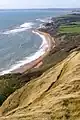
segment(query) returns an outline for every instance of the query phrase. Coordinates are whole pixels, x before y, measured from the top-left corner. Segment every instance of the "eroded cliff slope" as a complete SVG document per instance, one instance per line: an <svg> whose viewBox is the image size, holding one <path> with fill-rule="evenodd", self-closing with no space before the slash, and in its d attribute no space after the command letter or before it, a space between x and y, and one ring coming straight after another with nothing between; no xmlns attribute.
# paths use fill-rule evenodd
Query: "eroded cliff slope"
<svg viewBox="0 0 80 120"><path fill-rule="evenodd" d="M78 51L74 51L76 52L73 52L66 58L62 61L51 68L47 71L41 76L40 77L29 82L23 87L12 94L3 104L0 109L0 120L80 120L80 52Z"/></svg>

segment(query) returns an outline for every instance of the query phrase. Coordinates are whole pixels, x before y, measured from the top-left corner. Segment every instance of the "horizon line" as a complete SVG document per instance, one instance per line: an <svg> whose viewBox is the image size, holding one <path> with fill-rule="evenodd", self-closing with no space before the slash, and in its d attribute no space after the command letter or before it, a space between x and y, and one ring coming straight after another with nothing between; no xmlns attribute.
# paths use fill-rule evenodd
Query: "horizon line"
<svg viewBox="0 0 80 120"><path fill-rule="evenodd" d="M80 8L73 7L69 8L66 7L62 8L64 7L60 8L62 7L57 7L53 8L0 8L0 10L25 10L38 9L80 9Z"/></svg>

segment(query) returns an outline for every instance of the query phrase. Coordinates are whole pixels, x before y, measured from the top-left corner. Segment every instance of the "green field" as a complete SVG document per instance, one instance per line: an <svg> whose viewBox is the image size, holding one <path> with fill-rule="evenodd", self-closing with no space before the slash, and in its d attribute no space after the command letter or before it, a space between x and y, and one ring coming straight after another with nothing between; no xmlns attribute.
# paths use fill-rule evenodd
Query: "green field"
<svg viewBox="0 0 80 120"><path fill-rule="evenodd" d="M80 25L63 25L59 27L59 33L80 33Z"/></svg>
<svg viewBox="0 0 80 120"><path fill-rule="evenodd" d="M80 22L72 22L73 24L80 25Z"/></svg>

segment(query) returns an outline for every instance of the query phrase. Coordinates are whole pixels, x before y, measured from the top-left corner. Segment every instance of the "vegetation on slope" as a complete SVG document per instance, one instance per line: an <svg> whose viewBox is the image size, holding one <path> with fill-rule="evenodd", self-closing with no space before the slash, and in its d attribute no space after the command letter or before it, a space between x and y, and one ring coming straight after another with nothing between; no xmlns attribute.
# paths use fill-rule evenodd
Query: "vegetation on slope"
<svg viewBox="0 0 80 120"><path fill-rule="evenodd" d="M10 94L11 94L16 90L20 88L26 84L26 83L35 78L40 76L42 73L39 71L31 71L33 72L29 72L21 74L20 73L14 74L9 74L1 76L0 77L0 105L2 105L2 104Z"/></svg>
<svg viewBox="0 0 80 120"><path fill-rule="evenodd" d="M65 25L67 26L62 25L61 27L60 25L59 32L62 33L80 33L80 25Z"/></svg>

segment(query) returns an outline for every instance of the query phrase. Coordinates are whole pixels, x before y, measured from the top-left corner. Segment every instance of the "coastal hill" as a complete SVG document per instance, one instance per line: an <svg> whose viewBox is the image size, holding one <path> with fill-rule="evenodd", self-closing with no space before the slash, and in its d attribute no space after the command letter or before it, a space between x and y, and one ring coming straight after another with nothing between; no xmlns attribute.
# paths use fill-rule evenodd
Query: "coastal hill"
<svg viewBox="0 0 80 120"><path fill-rule="evenodd" d="M73 15L68 15L63 17L53 18L53 22L49 23L46 23L45 27L38 29L40 30L49 33L53 38L54 36L55 44L55 48L52 47L50 52L49 53L43 60L43 64L41 67L32 69L28 71L26 71L22 74L17 73L15 74L11 74L3 76L2 75L0 79L7 82L11 85L11 88L16 88L11 93L7 91L8 95L5 97L8 97L3 103L0 108L0 120L80 120L80 33L80 15L78 14L71 14ZM13 81L14 84L11 84L10 79L14 80ZM1 82L3 83L1 84L5 86L5 82ZM4 88L3 90L2 88L2 94L3 92Z"/></svg>

